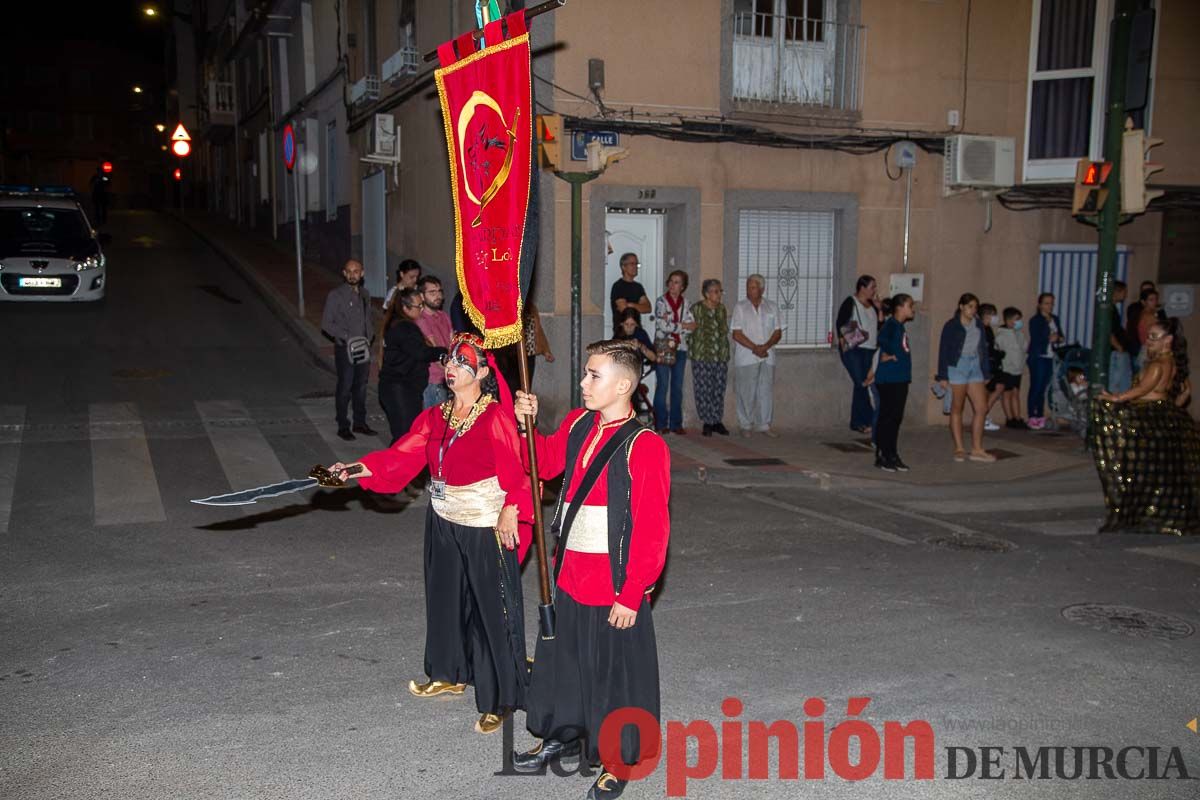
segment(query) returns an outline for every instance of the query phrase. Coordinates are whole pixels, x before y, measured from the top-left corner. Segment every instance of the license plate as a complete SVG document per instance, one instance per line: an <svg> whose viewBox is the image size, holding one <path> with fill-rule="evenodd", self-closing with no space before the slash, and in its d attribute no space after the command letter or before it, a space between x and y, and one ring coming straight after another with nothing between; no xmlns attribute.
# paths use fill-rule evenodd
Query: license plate
<svg viewBox="0 0 1200 800"><path fill-rule="evenodd" d="M57 277L22 277L18 279L18 286L21 288L61 288L62 284L61 278Z"/></svg>

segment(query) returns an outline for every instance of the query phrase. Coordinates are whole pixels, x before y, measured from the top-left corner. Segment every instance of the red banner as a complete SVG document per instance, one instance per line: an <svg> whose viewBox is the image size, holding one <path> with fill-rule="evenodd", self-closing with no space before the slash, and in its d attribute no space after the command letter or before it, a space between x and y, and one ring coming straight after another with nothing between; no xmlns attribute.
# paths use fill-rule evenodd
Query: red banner
<svg viewBox="0 0 1200 800"><path fill-rule="evenodd" d="M456 271L467 314L484 335L486 348L496 348L516 342L521 338L522 275L532 268L534 230L526 242L526 229L530 214L533 144L532 101L529 40L522 11L484 26L484 50L475 51L472 38L468 34L438 47L441 68L434 72L441 104L449 158L456 233ZM503 25L507 25L508 37L504 37Z"/></svg>

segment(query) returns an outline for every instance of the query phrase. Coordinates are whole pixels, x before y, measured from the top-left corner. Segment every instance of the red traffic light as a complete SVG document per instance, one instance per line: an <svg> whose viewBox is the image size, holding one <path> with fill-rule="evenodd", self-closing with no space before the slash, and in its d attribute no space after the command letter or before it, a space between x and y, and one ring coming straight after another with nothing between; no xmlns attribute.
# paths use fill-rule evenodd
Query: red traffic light
<svg viewBox="0 0 1200 800"><path fill-rule="evenodd" d="M177 140L172 143L172 150L175 155L182 158L189 155L191 147L189 142L184 140Z"/></svg>
<svg viewBox="0 0 1200 800"><path fill-rule="evenodd" d="M181 168L175 168L173 174L173 178L177 181L181 181L182 177L182 172Z"/></svg>
<svg viewBox="0 0 1200 800"><path fill-rule="evenodd" d="M105 174L109 174L113 172L113 164L109 161L104 161L101 166L102 172Z"/></svg>
<svg viewBox="0 0 1200 800"><path fill-rule="evenodd" d="M1107 179L1111 171L1113 166L1111 162L1089 162L1086 168L1082 182L1086 186L1101 186Z"/></svg>

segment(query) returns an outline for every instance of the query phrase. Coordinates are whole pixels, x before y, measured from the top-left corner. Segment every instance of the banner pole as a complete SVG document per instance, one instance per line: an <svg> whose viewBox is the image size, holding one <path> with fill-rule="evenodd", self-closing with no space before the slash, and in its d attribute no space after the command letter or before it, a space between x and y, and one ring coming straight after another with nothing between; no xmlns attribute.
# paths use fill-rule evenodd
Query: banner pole
<svg viewBox="0 0 1200 800"><path fill-rule="evenodd" d="M541 14L556 10L566 4L566 0L547 0L524 11L526 22ZM423 57L423 62L429 62L434 60L437 56L437 51L433 50L426 53ZM479 42L483 37L483 32L479 29L475 29L471 33L474 40Z"/></svg>
<svg viewBox="0 0 1200 800"><path fill-rule="evenodd" d="M555 639L555 613L551 595L548 560L545 542L541 492L536 450L534 417L525 414L522 421L526 431L525 438L527 443L533 501L533 536L538 562L540 593L539 618L540 635L542 639ZM522 391L527 394L531 391L528 364L523 335L521 340L516 343L518 371Z"/></svg>

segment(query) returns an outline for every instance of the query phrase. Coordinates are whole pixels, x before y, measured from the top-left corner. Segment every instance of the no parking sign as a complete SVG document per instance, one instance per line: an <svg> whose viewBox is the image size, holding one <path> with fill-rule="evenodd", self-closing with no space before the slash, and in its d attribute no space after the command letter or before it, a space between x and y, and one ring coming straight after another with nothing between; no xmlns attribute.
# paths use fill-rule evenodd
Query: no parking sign
<svg viewBox="0 0 1200 800"><path fill-rule="evenodd" d="M296 153L294 129L290 122L284 125L283 132L282 149L284 162L288 171L292 171L296 160Z"/></svg>

